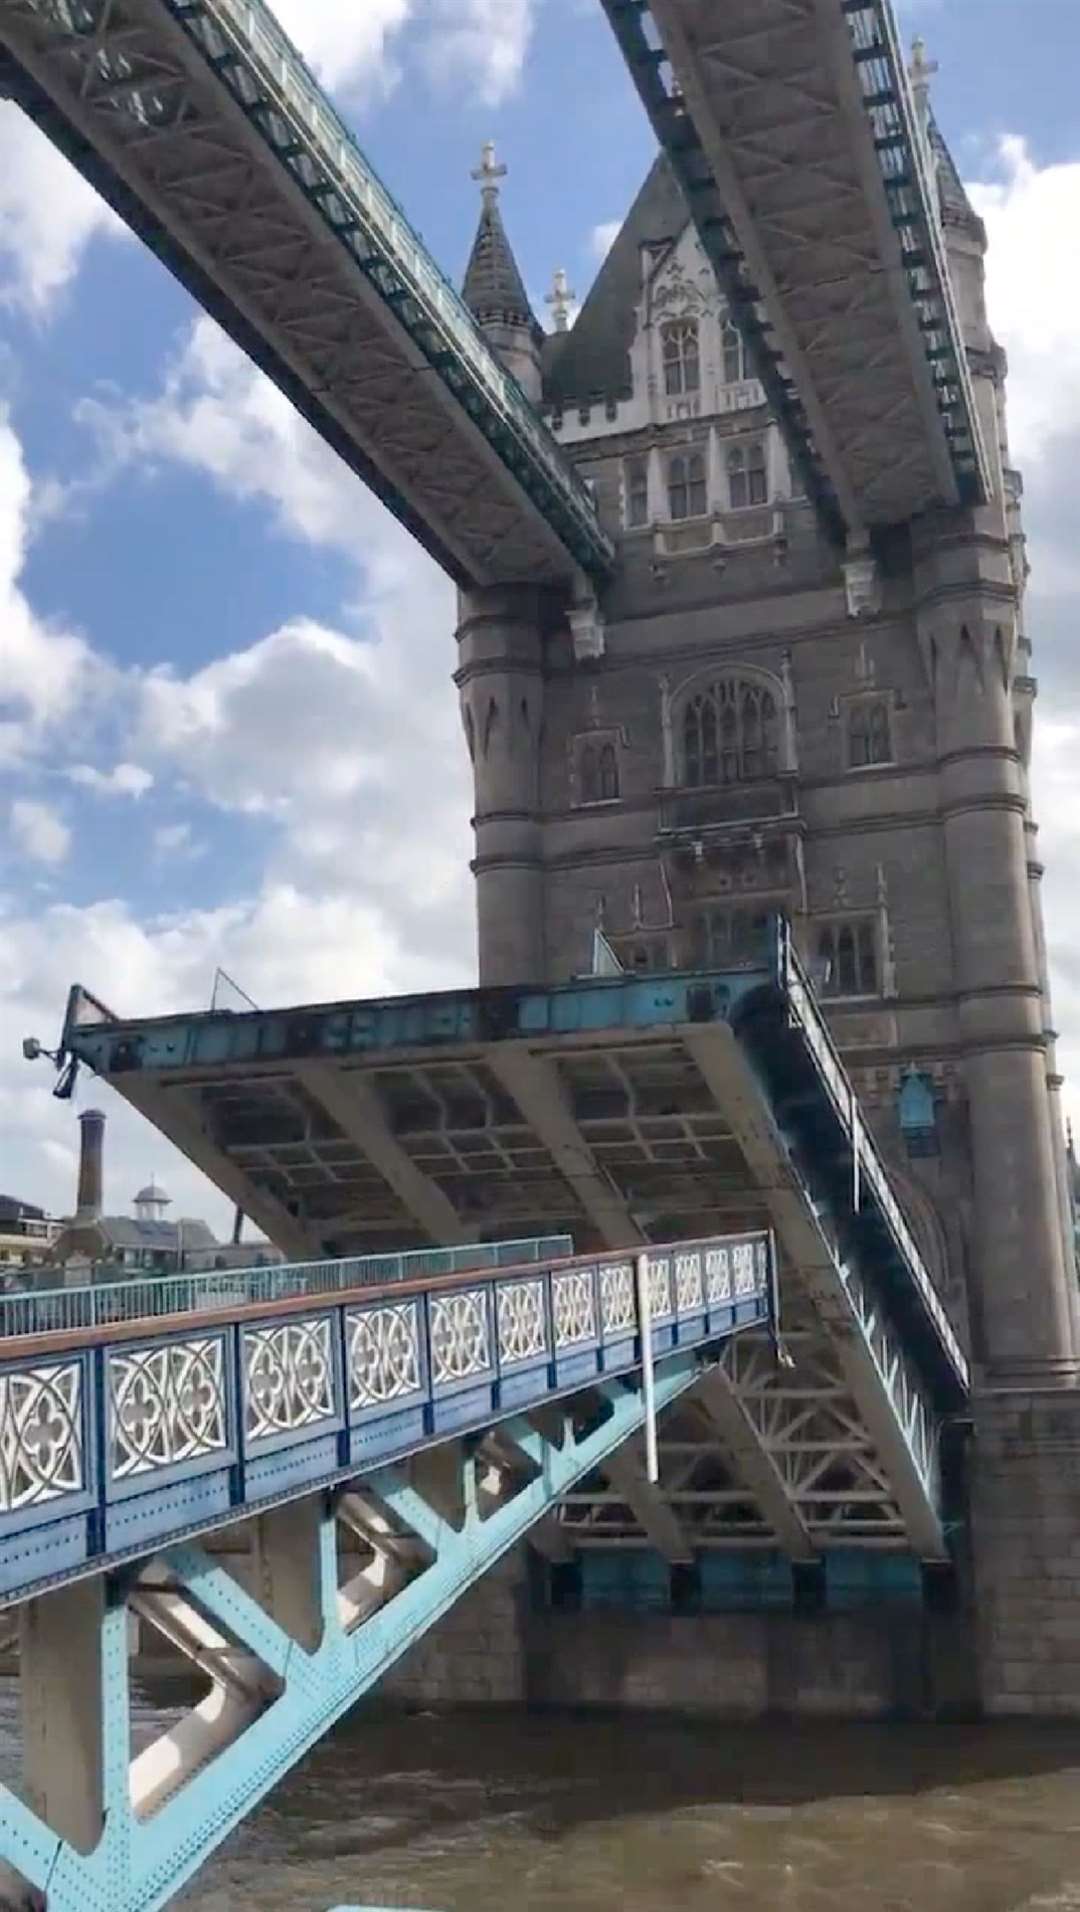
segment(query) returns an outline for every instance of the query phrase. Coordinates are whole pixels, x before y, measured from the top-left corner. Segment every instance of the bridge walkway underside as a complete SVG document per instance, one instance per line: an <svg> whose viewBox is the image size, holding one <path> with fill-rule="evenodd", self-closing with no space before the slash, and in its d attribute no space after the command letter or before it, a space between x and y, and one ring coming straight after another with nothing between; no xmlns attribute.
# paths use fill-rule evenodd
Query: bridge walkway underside
<svg viewBox="0 0 1080 1912"><path fill-rule="evenodd" d="M874 526L904 523L933 505L985 503L991 483L964 342L950 282L928 138L912 99L890 0L651 0L604 0L605 9L659 139L676 167L701 238L730 302L810 494L838 529L857 544Z"/></svg>
<svg viewBox="0 0 1080 1912"><path fill-rule="evenodd" d="M290 1254L355 1253L426 1241L566 1231L581 1250L630 1250L653 1242L767 1228L778 1241L780 1359L768 1334L743 1333L661 1431L661 1480L653 1485L626 1471L588 1484L559 1514L568 1548L647 1543L677 1561L703 1548L770 1546L807 1561L837 1543L910 1550L922 1560L946 1557L948 1516L940 1485L940 1427L966 1401L967 1367L785 932L779 932L773 965L757 971L587 981L550 990L503 990L233 1016L120 1024L83 992L74 992L64 1042L166 1133Z"/></svg>
<svg viewBox="0 0 1080 1912"><path fill-rule="evenodd" d="M613 556L590 496L510 375L498 364L456 291L445 279L262 0L0 0L0 87L20 105L452 576L465 587L504 582L569 587L606 575Z"/></svg>

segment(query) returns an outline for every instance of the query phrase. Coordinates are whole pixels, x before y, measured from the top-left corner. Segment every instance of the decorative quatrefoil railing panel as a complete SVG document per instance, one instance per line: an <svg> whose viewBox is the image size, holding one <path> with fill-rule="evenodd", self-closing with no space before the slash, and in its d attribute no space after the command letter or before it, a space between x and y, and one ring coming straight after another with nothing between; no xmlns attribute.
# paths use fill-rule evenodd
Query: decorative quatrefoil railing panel
<svg viewBox="0 0 1080 1912"><path fill-rule="evenodd" d="M644 1250L644 1268L627 1254L436 1277L426 1286L344 1290L314 1311L286 1299L254 1317L250 1307L198 1327L191 1315L165 1332L132 1334L132 1324L86 1329L85 1345L48 1359L16 1340L0 1341L0 1599L85 1567L86 1561L141 1552L323 1482L347 1479L371 1465L634 1368L641 1362L638 1297L641 1274L649 1283L655 1356L700 1345L768 1319L771 1293L769 1237L749 1236Z"/></svg>

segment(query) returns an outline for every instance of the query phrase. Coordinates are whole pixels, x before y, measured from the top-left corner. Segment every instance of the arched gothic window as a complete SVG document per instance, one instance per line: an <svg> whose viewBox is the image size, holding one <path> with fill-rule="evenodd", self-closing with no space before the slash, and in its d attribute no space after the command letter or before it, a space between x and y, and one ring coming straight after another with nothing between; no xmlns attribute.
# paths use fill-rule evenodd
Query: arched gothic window
<svg viewBox="0 0 1080 1912"><path fill-rule="evenodd" d="M761 441L734 444L728 450L726 460L730 508L737 509L767 503L768 488L764 445Z"/></svg>
<svg viewBox="0 0 1080 1912"><path fill-rule="evenodd" d="M730 784L776 774L780 759L780 715L776 698L769 688L754 680L731 677L722 679L690 696L684 707L682 723L683 786L698 787Z"/></svg>
<svg viewBox="0 0 1080 1912"><path fill-rule="evenodd" d="M673 521L705 515L707 507L706 471L704 454L700 452L674 454L668 461L667 474L669 514Z"/></svg>
<svg viewBox="0 0 1080 1912"><path fill-rule="evenodd" d="M599 796L601 800L610 800L617 799L619 795L619 771L616 750L613 743L607 742L600 747L598 770Z"/></svg>
<svg viewBox="0 0 1080 1912"><path fill-rule="evenodd" d="M890 728L890 713L887 701L883 699L862 699L851 706L849 718L849 765L854 768L889 763L893 761Z"/></svg>
<svg viewBox="0 0 1080 1912"><path fill-rule="evenodd" d="M661 327L661 339L665 394L670 397L696 394L700 389L700 361L698 327L695 320L672 321Z"/></svg>
<svg viewBox="0 0 1080 1912"><path fill-rule="evenodd" d="M876 922L871 916L830 923L822 927L817 938L817 981L819 993L827 997L870 996L878 994L879 986Z"/></svg>
<svg viewBox="0 0 1080 1912"><path fill-rule="evenodd" d="M722 363L723 382L728 385L742 382L747 376L745 349L741 335L731 319L726 319L723 323L721 329Z"/></svg>
<svg viewBox="0 0 1080 1912"><path fill-rule="evenodd" d="M578 760L579 802L583 805L618 799L620 791L618 756L615 744L609 741L599 744L587 742L581 748Z"/></svg>

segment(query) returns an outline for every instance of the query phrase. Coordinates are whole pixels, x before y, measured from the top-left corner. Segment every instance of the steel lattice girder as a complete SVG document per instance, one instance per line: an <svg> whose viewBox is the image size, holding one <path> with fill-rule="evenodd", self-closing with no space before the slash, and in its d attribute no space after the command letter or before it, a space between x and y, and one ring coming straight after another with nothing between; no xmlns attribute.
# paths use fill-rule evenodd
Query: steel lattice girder
<svg viewBox="0 0 1080 1912"><path fill-rule="evenodd" d="M681 178L690 210L811 493L824 513L857 539L875 524L902 522L936 503L981 502L990 494L988 468L934 200L935 189L916 120L888 0L651 0L647 13L635 0L603 1L656 130Z"/></svg>
<svg viewBox="0 0 1080 1912"><path fill-rule="evenodd" d="M95 1639L72 1640L73 1668L98 1661L101 1702L95 1783L103 1830L92 1851L80 1851L8 1788L0 1788L0 1857L48 1900L49 1912L150 1912L166 1904L229 1832L297 1761L486 1570L548 1514L560 1497L642 1425L645 1406L638 1387L613 1383L601 1390L602 1414L577 1425L567 1413L557 1429L510 1421L500 1427L500 1465L452 1448L439 1491L397 1469L380 1469L333 1505L323 1495L279 1511L295 1518L294 1534L281 1530L280 1582L260 1604L199 1546L172 1548L127 1578L112 1577L97 1607L85 1600ZM127 1622L129 1603L212 1676L214 1700L156 1745L130 1761ZM700 1370L694 1358L683 1354L656 1366L655 1399L661 1410L686 1390ZM339 1588L335 1520L361 1535L368 1565ZM69 1599L78 1588L41 1596L32 1606Z"/></svg>
<svg viewBox="0 0 1080 1912"><path fill-rule="evenodd" d="M582 572L601 577L611 568L612 550L587 490L516 385L493 356L457 294L440 273L261 0L79 0L0 0L4 86L458 583L576 583Z"/></svg>

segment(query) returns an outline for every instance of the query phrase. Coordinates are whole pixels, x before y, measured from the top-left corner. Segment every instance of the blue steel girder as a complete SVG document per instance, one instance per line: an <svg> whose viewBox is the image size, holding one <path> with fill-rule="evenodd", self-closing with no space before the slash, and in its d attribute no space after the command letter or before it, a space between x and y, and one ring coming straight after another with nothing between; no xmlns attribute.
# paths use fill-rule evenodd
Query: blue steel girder
<svg viewBox="0 0 1080 1912"><path fill-rule="evenodd" d="M86 1600L82 1624L95 1638L73 1643L73 1666L99 1656L101 1716L91 1740L100 1835L83 1851L51 1821L65 1819L65 1800L49 1798L49 1770L32 1772L27 1782L41 1809L0 1787L0 1858L47 1901L48 1912L151 1912L167 1903L230 1831L327 1730L507 1551L530 1531L578 1479L596 1468L643 1424L645 1400L634 1382L605 1382L584 1421L565 1414L557 1431L511 1422L504 1432L521 1459L521 1473L485 1513L473 1455L456 1448L449 1502L390 1467L366 1475L361 1499L299 1503L291 1556L292 1601L259 1603L198 1545L172 1547L128 1576L111 1576L99 1607ZM167 1634L214 1683L210 1702L132 1761L130 1748L127 1619L131 1608ZM655 1372L655 1404L662 1411L691 1385L701 1370L693 1353L668 1356ZM339 1586L335 1523L339 1514L362 1539L368 1565ZM55 1669L63 1704L63 1668Z"/></svg>
<svg viewBox="0 0 1080 1912"><path fill-rule="evenodd" d="M649 0L604 0L604 5L650 118L682 181L690 210L806 484L827 523L858 543L874 525L905 521L937 504L986 503L992 484L950 278L930 156L915 113L890 0Z"/></svg>
<svg viewBox="0 0 1080 1912"><path fill-rule="evenodd" d="M588 491L513 379L496 360L458 294L443 276L262 0L0 0L0 83L456 581L466 586L502 582L579 586L609 573L614 555Z"/></svg>

